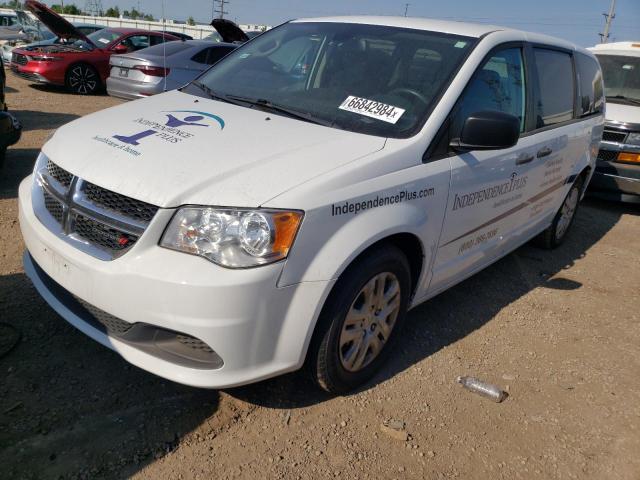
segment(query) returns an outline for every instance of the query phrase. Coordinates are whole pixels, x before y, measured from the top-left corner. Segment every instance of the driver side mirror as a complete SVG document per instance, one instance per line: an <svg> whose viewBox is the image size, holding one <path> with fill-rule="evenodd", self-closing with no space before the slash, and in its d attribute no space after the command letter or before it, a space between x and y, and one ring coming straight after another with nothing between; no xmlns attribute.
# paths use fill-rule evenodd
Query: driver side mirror
<svg viewBox="0 0 640 480"><path fill-rule="evenodd" d="M118 44L113 48L113 52L116 54L121 54L128 53L129 50L126 45L121 44Z"/></svg>
<svg viewBox="0 0 640 480"><path fill-rule="evenodd" d="M493 150L506 149L516 145L520 134L520 120L516 117L506 113L495 111L481 111L470 115L465 121L461 133L460 138L456 138L451 141L450 147L457 151L486 150Z"/></svg>

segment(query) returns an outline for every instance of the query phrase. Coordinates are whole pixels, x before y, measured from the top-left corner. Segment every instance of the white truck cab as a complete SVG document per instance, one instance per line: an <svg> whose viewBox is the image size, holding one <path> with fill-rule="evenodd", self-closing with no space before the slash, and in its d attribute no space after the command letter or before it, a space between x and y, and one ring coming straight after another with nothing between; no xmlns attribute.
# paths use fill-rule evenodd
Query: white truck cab
<svg viewBox="0 0 640 480"><path fill-rule="evenodd" d="M253 382L307 366L321 388L342 393L370 379L385 361L399 335L406 311L475 273L536 236L549 248L563 242L593 170L605 119L600 67L591 53L563 40L498 27L413 18L338 17L290 21L246 43L184 88L94 113L61 127L43 147L32 174L20 186L20 222L26 245L25 270L42 296L65 320L139 367L177 382L200 387L224 388Z"/></svg>
<svg viewBox="0 0 640 480"><path fill-rule="evenodd" d="M640 202L640 41L636 42L620 42L600 44L590 49L596 56L601 64L604 80L604 86L607 103L606 121L591 188L594 193L609 198L638 203Z"/></svg>

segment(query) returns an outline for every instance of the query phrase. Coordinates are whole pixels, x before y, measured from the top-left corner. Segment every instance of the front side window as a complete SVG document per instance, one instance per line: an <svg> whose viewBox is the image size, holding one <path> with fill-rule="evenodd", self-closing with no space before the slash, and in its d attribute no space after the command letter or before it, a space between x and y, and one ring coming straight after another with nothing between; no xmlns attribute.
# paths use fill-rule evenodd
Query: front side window
<svg viewBox="0 0 640 480"><path fill-rule="evenodd" d="M534 48L534 59L537 71L539 92L536 103L537 112L536 121L536 129L568 121L573 118L574 100L574 75L571 57L568 53L548 49Z"/></svg>
<svg viewBox="0 0 640 480"><path fill-rule="evenodd" d="M119 44L126 46L129 52L137 51L138 50L149 47L149 35L133 35L122 40Z"/></svg>
<svg viewBox="0 0 640 480"><path fill-rule="evenodd" d="M598 61L582 53L576 53L575 56L578 73L579 83L579 102L580 108L579 112L581 117L587 116L596 113L603 112L604 98L602 73Z"/></svg>
<svg viewBox="0 0 640 480"><path fill-rule="evenodd" d="M451 134L455 137L459 135L465 120L472 114L482 111L497 111L510 114L519 119L521 132L525 131L526 91L524 65L521 48L508 48L494 53L472 77L454 111Z"/></svg>
<svg viewBox="0 0 640 480"><path fill-rule="evenodd" d="M404 138L413 135L424 122L439 95L447 86L453 74L476 43L476 39L433 32L384 26L322 22L293 22L266 32L228 55L198 80L216 94L262 100L299 112L326 125L346 130L387 137ZM350 104L346 100L353 97L364 99Z"/></svg>
<svg viewBox="0 0 640 480"><path fill-rule="evenodd" d="M613 55L603 55L597 55L603 72L605 93L607 101L614 103L618 103L636 105L640 104L640 57L623 56Z"/></svg>

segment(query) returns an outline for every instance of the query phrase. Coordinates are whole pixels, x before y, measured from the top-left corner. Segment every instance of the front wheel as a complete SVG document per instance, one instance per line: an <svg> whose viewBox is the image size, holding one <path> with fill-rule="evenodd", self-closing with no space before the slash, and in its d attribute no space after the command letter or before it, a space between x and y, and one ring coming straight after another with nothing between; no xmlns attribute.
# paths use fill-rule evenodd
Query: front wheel
<svg viewBox="0 0 640 480"><path fill-rule="evenodd" d="M582 176L576 179L564 200L551 225L544 231L540 235L537 239L536 243L543 248L552 249L560 245L564 240L574 220L578 208L584 180Z"/></svg>
<svg viewBox="0 0 640 480"><path fill-rule="evenodd" d="M95 93L99 90L101 83L99 75L95 68L89 65L83 64L79 64L71 66L66 75L66 84L68 89L77 94L84 95L90 95Z"/></svg>
<svg viewBox="0 0 640 480"><path fill-rule="evenodd" d="M369 380L383 365L398 336L404 321L411 288L411 282L408 263L404 254L394 246L386 246L372 251L352 265L342 276L334 288L323 309L307 358L307 362L314 379L321 388L332 393L343 393L354 389Z"/></svg>

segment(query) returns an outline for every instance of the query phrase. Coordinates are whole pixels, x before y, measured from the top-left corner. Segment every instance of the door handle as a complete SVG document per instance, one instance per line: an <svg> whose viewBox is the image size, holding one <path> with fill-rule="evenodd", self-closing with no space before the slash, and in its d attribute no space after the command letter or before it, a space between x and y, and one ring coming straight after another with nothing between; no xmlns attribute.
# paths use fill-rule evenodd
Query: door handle
<svg viewBox="0 0 640 480"><path fill-rule="evenodd" d="M552 149L549 147L544 147L537 152L537 157L540 158L550 155L552 153Z"/></svg>
<svg viewBox="0 0 640 480"><path fill-rule="evenodd" d="M516 165L522 165L530 162L533 161L534 157L532 154L525 153L521 153L516 159Z"/></svg>

